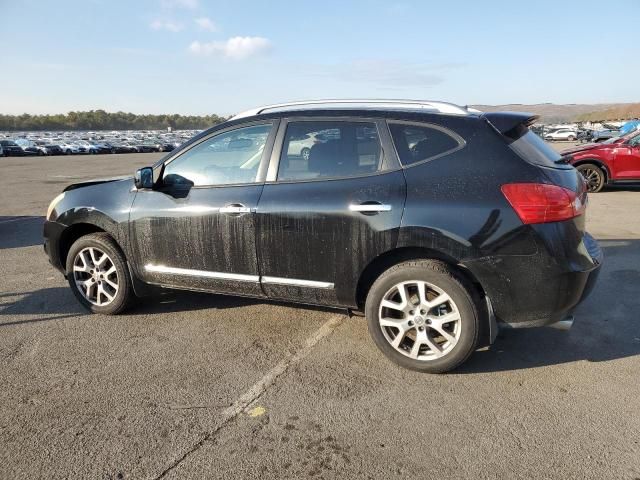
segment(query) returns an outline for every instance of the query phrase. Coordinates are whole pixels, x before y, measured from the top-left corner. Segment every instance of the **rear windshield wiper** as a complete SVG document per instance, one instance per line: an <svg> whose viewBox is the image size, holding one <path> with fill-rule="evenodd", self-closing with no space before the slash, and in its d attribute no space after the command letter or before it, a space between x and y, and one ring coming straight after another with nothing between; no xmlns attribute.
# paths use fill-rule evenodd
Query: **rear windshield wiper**
<svg viewBox="0 0 640 480"><path fill-rule="evenodd" d="M554 164L568 164L570 163L568 158L564 157L559 158L561 159L554 160Z"/></svg>

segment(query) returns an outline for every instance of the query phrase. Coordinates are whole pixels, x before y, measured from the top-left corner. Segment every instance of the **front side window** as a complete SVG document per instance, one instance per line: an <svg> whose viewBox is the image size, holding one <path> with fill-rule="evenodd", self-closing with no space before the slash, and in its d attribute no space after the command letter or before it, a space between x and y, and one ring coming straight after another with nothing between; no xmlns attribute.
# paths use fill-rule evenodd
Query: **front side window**
<svg viewBox="0 0 640 480"><path fill-rule="evenodd" d="M462 145L460 141L444 131L438 128L433 127L399 123L390 123L389 126L400 160L403 166L407 166L437 157L451 152L458 149Z"/></svg>
<svg viewBox="0 0 640 480"><path fill-rule="evenodd" d="M376 124L371 122L321 121L302 121L288 123L283 145L277 180L305 180L321 178L351 177L375 173L379 168L382 156L382 152Z"/></svg>
<svg viewBox="0 0 640 480"><path fill-rule="evenodd" d="M197 186L251 183L256 181L258 170L266 142L273 124L264 124L240 128L217 135L206 140L188 150L165 166L163 178L163 183L168 185L185 184Z"/></svg>

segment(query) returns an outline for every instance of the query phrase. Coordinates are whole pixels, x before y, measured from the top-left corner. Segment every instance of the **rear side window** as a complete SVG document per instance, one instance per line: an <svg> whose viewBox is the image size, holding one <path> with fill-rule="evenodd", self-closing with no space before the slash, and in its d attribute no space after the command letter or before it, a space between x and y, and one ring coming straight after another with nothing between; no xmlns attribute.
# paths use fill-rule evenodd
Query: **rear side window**
<svg viewBox="0 0 640 480"><path fill-rule="evenodd" d="M402 165L407 166L439 157L452 152L460 148L464 145L462 140L449 133L440 127L399 123L389 123L391 134Z"/></svg>
<svg viewBox="0 0 640 480"><path fill-rule="evenodd" d="M370 122L314 121L302 121L288 123L283 144L277 180L306 180L320 178L351 177L375 173L379 168L382 152L376 125Z"/></svg>

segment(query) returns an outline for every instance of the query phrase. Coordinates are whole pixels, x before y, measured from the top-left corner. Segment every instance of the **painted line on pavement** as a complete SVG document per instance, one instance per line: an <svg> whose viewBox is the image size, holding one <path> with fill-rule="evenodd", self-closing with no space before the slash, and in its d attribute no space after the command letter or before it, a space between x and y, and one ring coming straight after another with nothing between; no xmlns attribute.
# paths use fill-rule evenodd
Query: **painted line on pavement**
<svg viewBox="0 0 640 480"><path fill-rule="evenodd" d="M314 334L307 338L303 346L296 352L287 356L266 373L263 377L238 398L232 405L223 410L221 423L216 429L207 434L157 476L156 480L163 478L182 462L190 455L198 450L208 441L212 438L227 424L248 408L247 407L259 399L272 384L293 365L299 362L309 355L315 345L328 336L348 318L343 314L338 314L333 316L318 329Z"/></svg>

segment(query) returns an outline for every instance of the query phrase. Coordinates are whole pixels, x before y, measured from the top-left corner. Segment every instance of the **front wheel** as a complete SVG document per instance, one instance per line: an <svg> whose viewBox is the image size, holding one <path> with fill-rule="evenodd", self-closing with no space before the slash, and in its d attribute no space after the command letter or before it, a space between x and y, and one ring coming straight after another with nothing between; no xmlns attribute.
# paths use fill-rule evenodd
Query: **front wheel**
<svg viewBox="0 0 640 480"><path fill-rule="evenodd" d="M605 174L601 168L594 164L584 164L578 166L577 169L582 175L585 180L587 187L588 192L593 193L599 192L603 189L605 182Z"/></svg>
<svg viewBox="0 0 640 480"><path fill-rule="evenodd" d="M94 313L109 314L117 314L123 312L132 302L135 297L126 263L126 259L113 239L107 233L94 233L82 237L73 244L67 257L66 270L68 281L75 296L83 306Z"/></svg>
<svg viewBox="0 0 640 480"><path fill-rule="evenodd" d="M428 373L443 373L456 368L469 358L478 345L480 317L473 296L473 290L444 263L430 260L419 260L400 263L384 272L373 284L367 297L365 309L370 335L382 352L395 363L405 368Z"/></svg>

